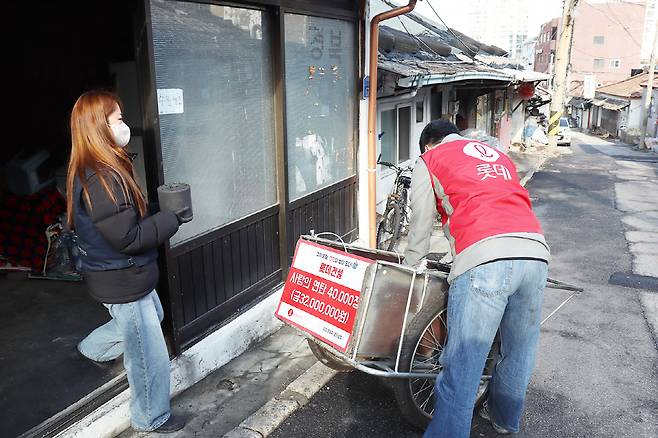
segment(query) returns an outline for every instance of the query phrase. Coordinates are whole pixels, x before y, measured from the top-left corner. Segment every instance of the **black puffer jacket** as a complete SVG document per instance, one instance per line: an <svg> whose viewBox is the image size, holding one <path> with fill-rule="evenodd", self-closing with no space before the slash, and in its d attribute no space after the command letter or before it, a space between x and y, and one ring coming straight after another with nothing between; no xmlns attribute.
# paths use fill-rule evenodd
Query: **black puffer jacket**
<svg viewBox="0 0 658 438"><path fill-rule="evenodd" d="M82 193L81 185L77 179L74 189L74 223L82 253L83 268L88 289L92 297L103 303L112 304L135 301L152 291L157 285L159 273L157 262L157 247L170 238L178 230L179 224L174 212L164 211L142 218L132 200L125 197L118 181L113 178L108 178L108 183L118 202L115 204L102 186L100 179L95 173L88 173L86 182L92 205L88 205Z"/></svg>

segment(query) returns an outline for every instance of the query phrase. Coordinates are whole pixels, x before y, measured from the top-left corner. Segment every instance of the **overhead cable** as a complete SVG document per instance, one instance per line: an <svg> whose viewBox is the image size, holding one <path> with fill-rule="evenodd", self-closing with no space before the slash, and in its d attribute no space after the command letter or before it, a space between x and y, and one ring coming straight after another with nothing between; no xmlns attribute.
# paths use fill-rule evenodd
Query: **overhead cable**
<svg viewBox="0 0 658 438"><path fill-rule="evenodd" d="M432 49L432 48L419 38L416 36L410 33L410 32L405 25L400 16L396 17L398 18L402 26L407 34L411 37L418 41L420 44L425 46L430 52L439 57L441 56Z"/></svg>
<svg viewBox="0 0 658 438"><path fill-rule="evenodd" d="M477 55L478 51L479 50L473 50L473 48L468 46L455 32L451 29L439 15L432 5L430 1L431 0L427 0L427 4L428 4L430 8L436 16L447 29L464 47L470 51L473 56Z"/></svg>

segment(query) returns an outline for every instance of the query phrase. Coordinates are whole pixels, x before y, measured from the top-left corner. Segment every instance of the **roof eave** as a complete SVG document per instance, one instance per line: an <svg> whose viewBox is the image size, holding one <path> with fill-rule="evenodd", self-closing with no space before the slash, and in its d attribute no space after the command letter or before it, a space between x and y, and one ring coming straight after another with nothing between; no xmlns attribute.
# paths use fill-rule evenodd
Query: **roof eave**
<svg viewBox="0 0 658 438"><path fill-rule="evenodd" d="M502 73L477 71L478 72L468 72L446 73L424 75L419 84L417 77L405 77L398 80L398 86L405 88L451 83L456 82L470 80L491 80L505 82L514 82L514 77Z"/></svg>

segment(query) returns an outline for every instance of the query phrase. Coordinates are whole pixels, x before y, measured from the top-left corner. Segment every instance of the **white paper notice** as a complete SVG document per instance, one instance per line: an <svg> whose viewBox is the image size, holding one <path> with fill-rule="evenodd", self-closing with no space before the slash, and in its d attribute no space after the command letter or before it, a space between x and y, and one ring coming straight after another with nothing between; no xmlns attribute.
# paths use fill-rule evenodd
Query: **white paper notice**
<svg viewBox="0 0 658 438"><path fill-rule="evenodd" d="M158 107L158 111L160 115L167 114L182 114L184 111L183 89L157 89Z"/></svg>

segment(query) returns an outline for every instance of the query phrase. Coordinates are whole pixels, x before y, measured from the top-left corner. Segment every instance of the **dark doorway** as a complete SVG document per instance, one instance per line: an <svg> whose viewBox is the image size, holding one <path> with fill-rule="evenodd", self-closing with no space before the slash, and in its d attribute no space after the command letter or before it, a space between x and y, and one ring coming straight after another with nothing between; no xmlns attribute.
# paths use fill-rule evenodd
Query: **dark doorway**
<svg viewBox="0 0 658 438"><path fill-rule="evenodd" d="M136 89L115 90L119 81L136 83L136 77L127 78L130 65L134 63L133 11L141 2L118 1L112 3L73 1L69 2L43 2L26 6L20 15L27 25L18 27L16 39L22 46L22 82L17 88L18 116L12 129L21 134L6 160L17 154L23 159L36 156L45 157L38 170L43 186L28 190L29 194L19 193L7 180L7 172L0 166L0 210L14 217L11 203L20 203L28 196L37 201L47 190L48 196L58 198L52 218L64 214L65 177L70 147L68 120L73 105L80 94L90 89L101 88L126 92L137 103ZM15 273L18 263L8 252L9 247L0 241L0 338L4 347L0 357L0 411L4 420L2 436L18 436L69 407L122 372L123 368L120 362L110 367L100 368L76 354L76 344L95 328L110 319L107 310L88 296L84 283L58 280L29 279L27 272ZM38 274L46 223L38 223L35 227L38 232L30 239L22 237L23 229L2 214L0 218L1 233L10 237L21 252L29 253L34 265L22 265ZM36 211L25 211L28 223L38 215Z"/></svg>

